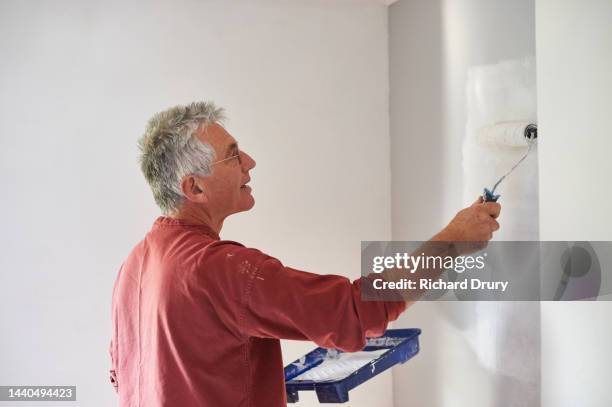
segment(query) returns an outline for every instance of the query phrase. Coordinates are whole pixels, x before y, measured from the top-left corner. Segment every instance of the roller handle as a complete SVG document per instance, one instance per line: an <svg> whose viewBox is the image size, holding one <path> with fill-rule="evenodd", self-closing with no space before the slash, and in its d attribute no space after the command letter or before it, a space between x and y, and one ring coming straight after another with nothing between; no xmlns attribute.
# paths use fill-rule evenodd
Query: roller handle
<svg viewBox="0 0 612 407"><path fill-rule="evenodd" d="M497 202L500 196L499 194L497 195L492 192L487 188L484 188L484 192L482 196L484 202Z"/></svg>
<svg viewBox="0 0 612 407"><path fill-rule="evenodd" d="M537 124L529 124L524 130L524 137L528 140L529 146L526 154L519 160L517 164L497 182L493 188L494 189L498 186L500 182L518 166L525 158L528 155L531 148L531 142L538 138L538 133ZM484 202L497 202L500 196L495 194L487 188L484 188L484 192L482 196Z"/></svg>

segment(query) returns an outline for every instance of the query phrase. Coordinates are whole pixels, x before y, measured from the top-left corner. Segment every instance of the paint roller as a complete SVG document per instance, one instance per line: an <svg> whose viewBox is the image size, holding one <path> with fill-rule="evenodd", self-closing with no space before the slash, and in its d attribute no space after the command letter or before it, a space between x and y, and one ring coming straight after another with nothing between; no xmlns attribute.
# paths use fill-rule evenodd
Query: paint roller
<svg viewBox="0 0 612 407"><path fill-rule="evenodd" d="M528 156L537 137L537 125L532 123L515 121L511 122L503 122L480 128L477 132L476 138L481 145L496 146L501 146L518 148L527 146L527 150L520 160L496 182L491 190L484 188L483 198L484 202L496 202L500 196L495 194L495 190L504 179L517 168L520 163Z"/></svg>

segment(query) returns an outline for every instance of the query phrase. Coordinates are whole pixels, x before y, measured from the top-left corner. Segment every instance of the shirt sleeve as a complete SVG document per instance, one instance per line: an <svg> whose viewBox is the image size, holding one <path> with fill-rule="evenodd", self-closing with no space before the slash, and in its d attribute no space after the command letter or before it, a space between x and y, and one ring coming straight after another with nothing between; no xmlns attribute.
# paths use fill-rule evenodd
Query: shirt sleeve
<svg viewBox="0 0 612 407"><path fill-rule="evenodd" d="M209 267L213 272L208 274L208 280L215 288L215 298L211 301L217 309L219 316L229 325L240 331L245 336L267 338L309 340L322 347L353 351L361 350L365 345L367 337L375 337L383 334L389 322L397 319L406 307L405 301L361 301L361 278L351 282L348 278L337 275L321 275L286 267L280 261L257 250L235 245L227 245L209 258L214 262L221 261L225 267Z"/></svg>

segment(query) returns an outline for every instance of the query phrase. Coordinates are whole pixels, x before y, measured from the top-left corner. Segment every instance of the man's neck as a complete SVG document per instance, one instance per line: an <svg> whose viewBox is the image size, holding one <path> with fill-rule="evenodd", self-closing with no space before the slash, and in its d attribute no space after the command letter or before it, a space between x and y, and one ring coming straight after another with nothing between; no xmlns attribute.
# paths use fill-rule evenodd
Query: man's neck
<svg viewBox="0 0 612 407"><path fill-rule="evenodd" d="M195 208L185 206L175 213L176 214L169 215L171 218L183 220L193 224L201 225L205 225L212 229L218 235L220 234L223 224L224 219L216 220L208 213L205 208Z"/></svg>

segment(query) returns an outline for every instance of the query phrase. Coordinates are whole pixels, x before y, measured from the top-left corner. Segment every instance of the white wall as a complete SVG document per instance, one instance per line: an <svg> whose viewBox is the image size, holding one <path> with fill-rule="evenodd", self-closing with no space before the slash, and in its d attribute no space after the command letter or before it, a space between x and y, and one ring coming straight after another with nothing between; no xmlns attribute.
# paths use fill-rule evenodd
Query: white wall
<svg viewBox="0 0 612 407"><path fill-rule="evenodd" d="M78 406L110 406L117 400L108 381L111 287L122 259L149 228L159 212L138 168L136 141L152 113L177 103L210 98L228 109L230 131L258 162L252 182L257 204L253 211L228 220L223 236L263 249L292 266L312 271L358 277L360 240L390 239L390 183L388 121L387 9L384 5L322 1L229 1L83 2L75 0L27 2L12 0L0 2L0 182L3 186L0 208L6 219L0 235L1 246L0 307L0 384L75 384L78 389ZM351 406L390 406L392 397L390 375L384 375L351 393ZM292 360L313 347L307 343L285 343L285 360ZM313 405L314 397L304 397L303 406Z"/></svg>
<svg viewBox="0 0 612 407"><path fill-rule="evenodd" d="M461 146L466 124L466 81L468 68L473 65L492 64L501 60L521 58L535 54L534 0L400 0L389 8L390 52L390 129L392 153L392 234L394 240L414 240L427 239L444 226L459 209L473 200L463 201L462 152ZM524 390L500 375L492 374L480 365L477 355L465 333L475 310L471 303L418 303L402 317L396 325L422 327L422 345L421 354L408 364L394 370L395 406L503 406L512 395ZM495 343L488 343L493 349L502 352ZM474 200L481 191L474 191ZM503 229L503 213L500 221Z"/></svg>
<svg viewBox="0 0 612 407"><path fill-rule="evenodd" d="M612 4L609 0L536 0L537 33L538 109L540 124L540 230L542 240L612 240L610 201L612 197L607 179L612 172L612 117L610 113L612 101ZM609 344L612 337L612 308L609 302L560 303L542 303L542 406L559 407L582 405L593 407L612 406L612 393L609 382L612 357Z"/></svg>

